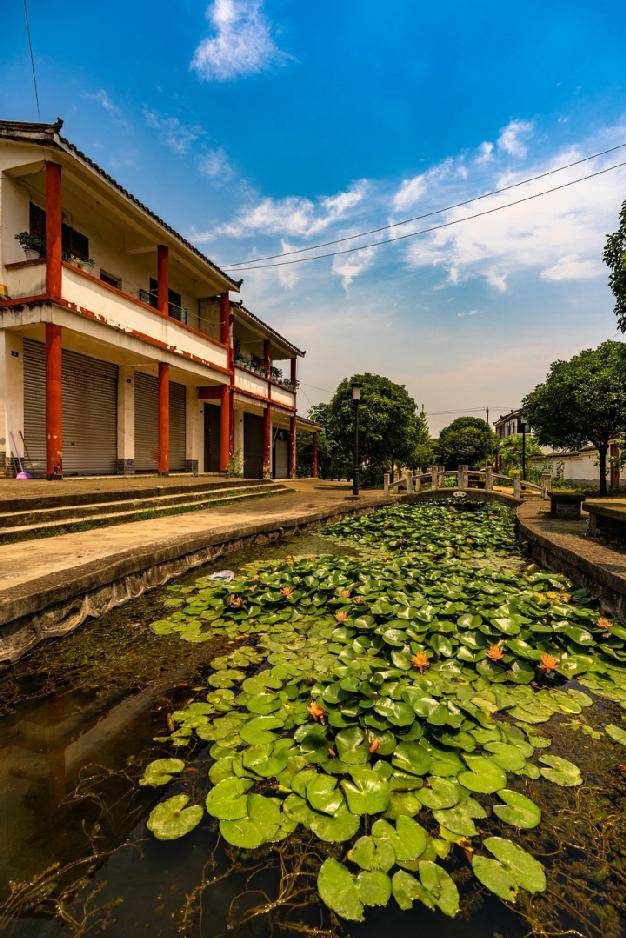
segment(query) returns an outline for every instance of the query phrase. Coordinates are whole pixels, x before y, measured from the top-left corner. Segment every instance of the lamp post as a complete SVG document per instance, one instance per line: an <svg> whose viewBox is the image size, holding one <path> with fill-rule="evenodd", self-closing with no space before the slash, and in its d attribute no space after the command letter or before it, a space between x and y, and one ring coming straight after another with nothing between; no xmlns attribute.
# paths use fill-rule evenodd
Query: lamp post
<svg viewBox="0 0 626 938"><path fill-rule="evenodd" d="M520 418L518 425L522 435L522 444L521 467L521 477L524 482L526 479L526 444L527 422L524 418Z"/></svg>
<svg viewBox="0 0 626 938"><path fill-rule="evenodd" d="M359 469L360 465L359 450L359 409L361 397L361 389L359 385L352 386L352 396L354 412L354 434L353 457L353 497L359 497Z"/></svg>

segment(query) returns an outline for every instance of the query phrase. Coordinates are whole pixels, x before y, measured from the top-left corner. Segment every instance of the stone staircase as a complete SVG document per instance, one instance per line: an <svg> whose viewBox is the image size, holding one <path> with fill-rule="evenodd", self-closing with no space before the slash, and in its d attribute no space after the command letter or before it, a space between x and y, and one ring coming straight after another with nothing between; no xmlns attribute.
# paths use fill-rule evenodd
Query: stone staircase
<svg viewBox="0 0 626 938"><path fill-rule="evenodd" d="M0 544L58 535L72 531L114 525L206 509L218 506L239 504L254 499L285 493L291 491L282 482L270 480L241 480L225 479L208 482L199 480L197 485L177 485L157 486L136 490L114 490L75 494L5 499L0 500Z"/></svg>

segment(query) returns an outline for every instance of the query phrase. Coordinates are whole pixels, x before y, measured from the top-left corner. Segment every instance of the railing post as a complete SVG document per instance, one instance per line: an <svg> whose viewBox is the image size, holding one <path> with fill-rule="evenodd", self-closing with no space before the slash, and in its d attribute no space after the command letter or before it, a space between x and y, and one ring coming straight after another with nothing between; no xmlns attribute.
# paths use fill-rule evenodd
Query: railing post
<svg viewBox="0 0 626 938"><path fill-rule="evenodd" d="M407 470L406 477L406 488L407 494L413 494L413 476L411 470Z"/></svg>
<svg viewBox="0 0 626 938"><path fill-rule="evenodd" d="M521 479L521 475L519 471L517 471L512 474L513 486L513 496L517 499L521 499L522 491Z"/></svg>
<svg viewBox="0 0 626 938"><path fill-rule="evenodd" d="M458 469L458 486L462 488L467 488L469 483L468 473L469 473L469 465L461 465Z"/></svg>
<svg viewBox="0 0 626 938"><path fill-rule="evenodd" d="M548 493L551 480L551 473L547 472L541 473L541 500L548 500Z"/></svg>
<svg viewBox="0 0 626 938"><path fill-rule="evenodd" d="M421 476L422 475L418 474L414 477L413 482L413 489L415 493L416 493L420 492L421 484Z"/></svg>
<svg viewBox="0 0 626 938"><path fill-rule="evenodd" d="M493 491L493 468L488 466L485 470L485 491Z"/></svg>
<svg viewBox="0 0 626 938"><path fill-rule="evenodd" d="M384 490L385 494L389 494L390 474L391 473L387 472L385 473L384 474Z"/></svg>

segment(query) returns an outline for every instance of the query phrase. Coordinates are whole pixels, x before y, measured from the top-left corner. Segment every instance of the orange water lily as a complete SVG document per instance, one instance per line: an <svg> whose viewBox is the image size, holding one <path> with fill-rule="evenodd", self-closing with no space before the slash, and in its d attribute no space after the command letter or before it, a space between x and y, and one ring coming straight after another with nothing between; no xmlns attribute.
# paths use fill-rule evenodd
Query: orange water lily
<svg viewBox="0 0 626 938"><path fill-rule="evenodd" d="M350 596L350 591L346 589L342 589L344 590L341 590L340 595L344 598L349 598Z"/></svg>
<svg viewBox="0 0 626 938"><path fill-rule="evenodd" d="M428 657L425 653L420 653L413 654L412 659L412 666L419 669L420 673L423 673L426 668L428 668L430 661Z"/></svg>
<svg viewBox="0 0 626 938"><path fill-rule="evenodd" d="M346 621L348 617L347 613L345 611L341 610L336 613L335 617L338 622L342 623Z"/></svg>
<svg viewBox="0 0 626 938"><path fill-rule="evenodd" d="M292 597L293 591L292 587L286 586L280 590L280 591L282 595L286 598Z"/></svg>
<svg viewBox="0 0 626 938"><path fill-rule="evenodd" d="M603 631L609 630L612 624L611 620L605 617L599 617L596 623L597 627Z"/></svg>
<svg viewBox="0 0 626 938"><path fill-rule="evenodd" d="M227 601L229 605L237 608L242 606L242 598L238 596L230 595Z"/></svg>
<svg viewBox="0 0 626 938"><path fill-rule="evenodd" d="M315 722L316 721L323 725L326 723L326 711L317 701L313 701L307 706L307 710Z"/></svg>
<svg viewBox="0 0 626 938"><path fill-rule="evenodd" d="M376 753L380 746L380 740L377 736L370 740L369 747L369 753Z"/></svg>
<svg viewBox="0 0 626 938"><path fill-rule="evenodd" d="M486 654L489 659L495 662L502 660L504 657L504 652L501 646L497 644L493 644L489 646Z"/></svg>
<svg viewBox="0 0 626 938"><path fill-rule="evenodd" d="M556 670L559 663L559 660L555 657L546 653L541 655L539 668L547 672Z"/></svg>
<svg viewBox="0 0 626 938"><path fill-rule="evenodd" d="M357 597L354 597L353 602L354 604L359 605L363 603L363 598L359 596L355 596Z"/></svg>

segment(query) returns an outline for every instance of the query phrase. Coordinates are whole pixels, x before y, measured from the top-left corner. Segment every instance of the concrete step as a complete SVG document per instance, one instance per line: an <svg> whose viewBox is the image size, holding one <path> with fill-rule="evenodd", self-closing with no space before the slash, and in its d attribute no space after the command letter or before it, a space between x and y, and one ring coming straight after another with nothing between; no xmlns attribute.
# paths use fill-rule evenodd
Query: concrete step
<svg viewBox="0 0 626 938"><path fill-rule="evenodd" d="M138 492L135 497L112 502L100 499L99 495L93 496L90 503L77 505L65 504L57 507L37 508L28 510L4 512L0 510L0 529L34 526L48 522L58 522L71 519L74 524L79 520L118 513L129 513L161 507L167 507L227 497L237 494L259 493L280 483L260 480L249 484L239 484L234 485L222 484L198 489L190 488L172 493L170 489L164 488L161 495L148 497Z"/></svg>
<svg viewBox="0 0 626 938"><path fill-rule="evenodd" d="M178 482L170 480L165 484L156 477L141 479L147 484L138 487L136 483L138 477L134 475L132 483L107 487L108 478L99 481L96 488L89 491L71 491L72 480L67 478L68 491L51 495L40 492L27 495L13 495L0 497L0 513L4 514L16 512L49 508L85 505L97 502L106 503L143 498L155 498L164 495L184 494L199 491L216 491L221 489L256 485L262 486L267 484L267 480L243 479L220 477L201 478L191 481L186 478ZM110 477L118 484L120 477Z"/></svg>
<svg viewBox="0 0 626 938"><path fill-rule="evenodd" d="M265 498L289 492L288 488L279 482L256 486L250 486L246 492L243 486L228 490L213 493L203 499L194 499L172 504L140 505L129 511L106 512L88 516L76 515L52 521L42 521L35 523L0 527L0 545L29 539L54 536L72 530L86 530L92 528L102 527L176 514L203 510L224 505L237 504L254 499Z"/></svg>

